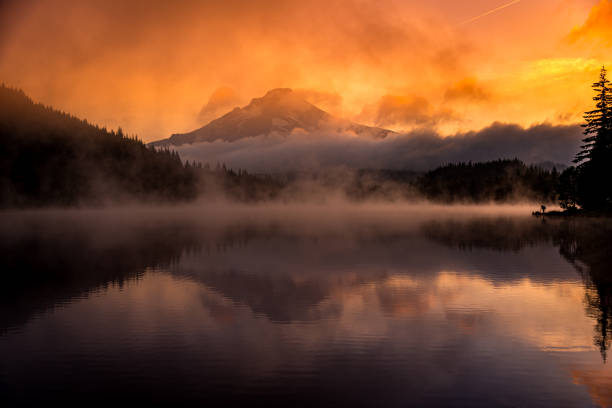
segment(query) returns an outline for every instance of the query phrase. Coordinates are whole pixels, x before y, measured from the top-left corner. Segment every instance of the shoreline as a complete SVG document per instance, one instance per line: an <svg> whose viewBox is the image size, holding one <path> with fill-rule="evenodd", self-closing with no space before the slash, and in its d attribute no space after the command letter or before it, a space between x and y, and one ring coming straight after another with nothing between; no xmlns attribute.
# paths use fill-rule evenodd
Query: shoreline
<svg viewBox="0 0 612 408"><path fill-rule="evenodd" d="M532 216L539 217L566 218L612 218L612 213L604 211L587 211L576 209L572 210L558 211L551 211L547 212L537 211L532 212Z"/></svg>

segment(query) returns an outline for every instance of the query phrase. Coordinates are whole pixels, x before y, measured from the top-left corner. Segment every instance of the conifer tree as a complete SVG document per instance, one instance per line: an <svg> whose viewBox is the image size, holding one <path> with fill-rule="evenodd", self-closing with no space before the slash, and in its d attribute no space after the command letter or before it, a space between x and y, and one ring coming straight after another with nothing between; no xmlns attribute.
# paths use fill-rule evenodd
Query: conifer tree
<svg viewBox="0 0 612 408"><path fill-rule="evenodd" d="M597 159L611 149L612 136L612 90L610 87L610 82L607 78L607 70L602 66L599 80L592 85L597 95L592 98L596 103L596 109L586 112L584 116L586 123L582 125L585 129L586 138L583 140L584 144L581 151L577 155L574 161L576 163L582 163L588 160Z"/></svg>
<svg viewBox="0 0 612 408"><path fill-rule="evenodd" d="M586 122L583 126L585 135L584 144L574 160L578 165L576 169L577 173L576 182L577 202L584 210L607 211L612 211L612 91L605 67L602 67L599 80L592 85L596 93L593 99L596 103L596 109L585 113L584 118Z"/></svg>

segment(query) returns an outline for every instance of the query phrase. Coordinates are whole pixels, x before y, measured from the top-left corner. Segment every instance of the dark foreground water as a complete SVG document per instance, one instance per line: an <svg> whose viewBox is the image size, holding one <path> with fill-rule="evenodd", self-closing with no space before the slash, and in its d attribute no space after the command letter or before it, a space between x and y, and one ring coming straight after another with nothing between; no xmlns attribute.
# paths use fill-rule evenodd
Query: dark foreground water
<svg viewBox="0 0 612 408"><path fill-rule="evenodd" d="M454 210L389 207L355 208L224 208L220 206L195 209L1 213L0 258L2 281L0 292L0 405L7 407L58 402L69 405L165 404L169 405L394 406L573 407L612 406L612 367L607 361L612 325L612 223L605 220L538 220L506 209Z"/></svg>

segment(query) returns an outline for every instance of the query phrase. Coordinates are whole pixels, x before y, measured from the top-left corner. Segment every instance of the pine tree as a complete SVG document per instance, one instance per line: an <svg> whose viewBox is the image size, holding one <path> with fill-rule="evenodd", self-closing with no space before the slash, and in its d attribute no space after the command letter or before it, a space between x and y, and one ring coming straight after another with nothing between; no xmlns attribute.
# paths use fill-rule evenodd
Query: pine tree
<svg viewBox="0 0 612 408"><path fill-rule="evenodd" d="M587 160L598 159L599 156L610 150L612 139L612 90L610 87L610 82L607 78L607 70L602 66L599 81L595 82L592 86L597 95L593 99L596 103L596 109L586 112L584 116L586 123L582 125L585 129L584 133L586 137L583 141L582 151L578 153L574 161L576 163L581 163Z"/></svg>
<svg viewBox="0 0 612 408"><path fill-rule="evenodd" d="M596 102L596 109L586 112L584 117L586 122L583 126L585 130L584 144L580 153L578 153L574 161L578 163L576 180L577 202L584 210L612 211L612 162L612 91L605 67L602 67L599 80L592 85L597 95L592 99Z"/></svg>

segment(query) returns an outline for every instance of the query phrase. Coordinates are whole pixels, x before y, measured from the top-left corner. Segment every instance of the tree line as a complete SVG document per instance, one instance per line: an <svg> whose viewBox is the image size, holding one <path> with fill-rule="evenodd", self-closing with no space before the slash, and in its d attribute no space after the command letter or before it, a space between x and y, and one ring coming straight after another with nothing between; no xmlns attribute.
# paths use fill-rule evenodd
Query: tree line
<svg viewBox="0 0 612 408"><path fill-rule="evenodd" d="M277 200L292 201L317 198L338 192L351 200L359 201L371 199L388 201L426 199L442 203L465 202L513 202L526 200L550 203L556 201L560 177L557 171L527 165L517 159L499 160L483 163L459 163L445 165L425 173L402 170L364 169L360 170L330 169L311 172L289 172L281 174L253 174L241 169L230 169L220 162L213 165L183 161L175 151L149 147L134 136L128 136L121 130L107 130L65 113L34 102L21 91L1 85L0 93L0 207L18 207L93 205L133 200L149 203L187 201L202 197L223 197L242 202Z"/></svg>
<svg viewBox="0 0 612 408"><path fill-rule="evenodd" d="M496 202L529 201L545 203L553 203L557 198L557 190L559 182L559 174L556 168L549 170L533 165L529 166L517 159L502 159L486 162L448 164L428 172L418 179L417 184L419 191L424 197L437 202L449 203L457 201L476 202Z"/></svg>
<svg viewBox="0 0 612 408"><path fill-rule="evenodd" d="M50 205L72 205L96 203L117 199L162 200L186 199L194 197L197 193L194 173L189 167L183 164L178 154L169 150L156 150L147 148L144 143L136 138L125 135L121 129L111 131L90 124L86 121L43 105L35 103L20 90L12 89L2 85L0 89L0 137L2 148L0 152L0 205L4 207L16 207Z"/></svg>
<svg viewBox="0 0 612 408"><path fill-rule="evenodd" d="M559 197L561 207L565 209L567 213L573 213L578 211L610 213L612 209L612 94L606 68L602 67L599 78L592 86L595 92L595 109L586 112L584 116L585 121L583 125L585 137L580 151L573 162L577 165L568 168L560 175Z"/></svg>

